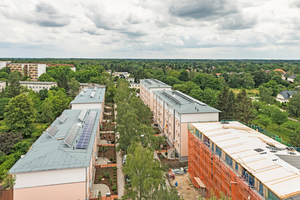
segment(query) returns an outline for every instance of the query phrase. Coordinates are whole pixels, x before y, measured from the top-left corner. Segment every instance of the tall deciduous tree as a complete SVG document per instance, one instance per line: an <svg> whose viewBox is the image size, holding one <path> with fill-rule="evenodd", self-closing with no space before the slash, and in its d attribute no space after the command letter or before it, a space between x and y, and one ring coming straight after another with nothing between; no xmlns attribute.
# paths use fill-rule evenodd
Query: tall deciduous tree
<svg viewBox="0 0 300 200"><path fill-rule="evenodd" d="M40 75L38 79L38 81L47 82L55 82L55 79L48 74L46 73L44 73Z"/></svg>
<svg viewBox="0 0 300 200"><path fill-rule="evenodd" d="M259 92L260 100L269 104L273 103L274 101L273 97L271 96L273 92L272 88L268 88L261 86L259 88Z"/></svg>
<svg viewBox="0 0 300 200"><path fill-rule="evenodd" d="M10 100L10 98L0 98L0 119L3 119L4 118L4 114L5 106L8 105L8 104Z"/></svg>
<svg viewBox="0 0 300 200"><path fill-rule="evenodd" d="M263 115L260 115L259 118L258 122L263 125L266 130L268 128L266 127L272 123L271 118L267 117Z"/></svg>
<svg viewBox="0 0 300 200"><path fill-rule="evenodd" d="M40 117L40 120L43 122L48 122L46 123L52 122L52 121L54 117L53 110L53 106L49 100L45 100L42 105Z"/></svg>
<svg viewBox="0 0 300 200"><path fill-rule="evenodd" d="M4 133L1 133L0 136L0 151L1 151L8 155L16 143L17 144L23 138L22 134L18 133L8 132Z"/></svg>
<svg viewBox="0 0 300 200"><path fill-rule="evenodd" d="M300 93L299 91L295 91L293 94L293 95L288 104L288 109L289 113L297 117L299 117L300 115Z"/></svg>
<svg viewBox="0 0 300 200"><path fill-rule="evenodd" d="M21 86L19 81L20 79L20 73L16 71L17 72L14 72L10 73L9 77L8 84L6 91L6 96L11 98L19 95L21 91Z"/></svg>
<svg viewBox="0 0 300 200"><path fill-rule="evenodd" d="M35 120L35 111L33 107L33 102L28 98L27 94L23 93L11 99L9 103L5 108L4 120L8 128L8 131L19 132L20 132L24 135L29 135L33 129L33 125L32 125Z"/></svg>
<svg viewBox="0 0 300 200"><path fill-rule="evenodd" d="M65 73L63 72L62 72L59 77L58 81L57 82L58 87L63 88L64 88L67 93L69 91L69 87L67 78Z"/></svg>
<svg viewBox="0 0 300 200"><path fill-rule="evenodd" d="M181 81L184 81L185 82L189 80L188 73L185 69L184 71L180 72L178 79Z"/></svg>
<svg viewBox="0 0 300 200"><path fill-rule="evenodd" d="M124 101L128 102L128 100L130 96L130 91L128 86L128 82L127 81L123 79L119 79L117 84L117 88L116 93L114 99L114 101L118 104L120 102Z"/></svg>
<svg viewBox="0 0 300 200"><path fill-rule="evenodd" d="M278 125L278 129L280 130L280 125L281 125L288 120L288 114L285 112L280 111L279 109L274 109L274 110L271 115L271 120Z"/></svg>
<svg viewBox="0 0 300 200"><path fill-rule="evenodd" d="M68 83L70 90L70 95L73 97L75 97L78 92L79 92L80 84L75 78L72 78Z"/></svg>
<svg viewBox="0 0 300 200"><path fill-rule="evenodd" d="M254 108L252 104L251 99L247 97L247 94L244 88L237 96L236 113L237 118L243 122L247 123L247 124L249 123L255 118L254 113Z"/></svg>
<svg viewBox="0 0 300 200"><path fill-rule="evenodd" d="M128 174L131 178L131 183L132 189L125 194L124 199L130 199L135 200L137 199L141 200L152 199L152 197L156 192L159 188L160 184L164 181L163 176L163 171L160 166L160 162L158 160L154 160L154 156L153 151L147 148L143 148L140 143L134 143L128 150L126 161L126 165L124 167L124 173Z"/></svg>

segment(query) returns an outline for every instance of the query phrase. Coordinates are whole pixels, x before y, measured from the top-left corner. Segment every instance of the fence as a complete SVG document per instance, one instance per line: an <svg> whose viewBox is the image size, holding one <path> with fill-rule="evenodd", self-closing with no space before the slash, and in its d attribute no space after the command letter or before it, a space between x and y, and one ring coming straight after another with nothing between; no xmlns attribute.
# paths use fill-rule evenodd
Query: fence
<svg viewBox="0 0 300 200"><path fill-rule="evenodd" d="M266 130L258 126L252 124L250 125L240 121L237 122L239 122L250 128L255 129L253 130L257 130L261 133L281 143L289 147L294 147L296 151L300 152L300 147L295 147L293 146L289 143L283 140L282 139L282 138L277 135ZM219 120L222 121L237 121L232 119L231 119L229 120Z"/></svg>

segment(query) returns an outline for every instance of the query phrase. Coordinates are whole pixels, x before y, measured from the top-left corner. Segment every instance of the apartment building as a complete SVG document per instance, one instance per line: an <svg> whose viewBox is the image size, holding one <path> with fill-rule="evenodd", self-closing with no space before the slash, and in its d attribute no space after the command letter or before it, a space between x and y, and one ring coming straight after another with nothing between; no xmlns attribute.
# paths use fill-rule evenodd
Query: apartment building
<svg viewBox="0 0 300 200"><path fill-rule="evenodd" d="M220 111L201 102L179 91L175 90L159 90L157 91L153 91L153 118L157 123L159 127L164 133L166 137L168 142L175 150L178 155L180 160L188 161L188 123L195 122L219 121L219 113Z"/></svg>
<svg viewBox="0 0 300 200"><path fill-rule="evenodd" d="M6 81L0 81L0 92L4 91L6 86Z"/></svg>
<svg viewBox="0 0 300 200"><path fill-rule="evenodd" d="M6 66L12 62L10 61L0 61L0 69L5 68L3 67L8 67Z"/></svg>
<svg viewBox="0 0 300 200"><path fill-rule="evenodd" d="M140 89L140 84L138 83L130 83L129 86L130 88L139 89Z"/></svg>
<svg viewBox="0 0 300 200"><path fill-rule="evenodd" d="M16 71L20 72L23 76L28 76L30 77L32 81L37 81L38 78L41 74L46 73L46 69L47 65L46 64L34 63L11 63L6 66L10 68L12 72Z"/></svg>
<svg viewBox="0 0 300 200"><path fill-rule="evenodd" d="M238 122L234 121L230 122L190 123L188 127L189 131L188 148L189 155L188 159L189 171L193 185L206 191L207 198L212 190L216 191L218 197L220 191L234 200L242 200L246 199L257 200L263 199L270 200L300 200L300 154L292 148L284 145Z"/></svg>
<svg viewBox="0 0 300 200"><path fill-rule="evenodd" d="M70 106L72 110L75 110L80 109L78 110L85 109L100 109L100 121L102 121L103 117L104 106L105 102L105 92L106 88L100 88L94 87L93 89L91 88L86 88L81 91L70 104Z"/></svg>
<svg viewBox="0 0 300 200"><path fill-rule="evenodd" d="M130 74L131 73L125 72L113 72L112 75L113 77L118 76L119 78L122 74L125 78L129 78Z"/></svg>
<svg viewBox="0 0 300 200"><path fill-rule="evenodd" d="M10 174L16 175L16 180L13 191L14 200L50 200L57 199L61 200L78 199L89 199L90 190L92 185L95 161L98 151L97 146L99 139L99 129L101 109L81 109L76 110L65 110L39 138L25 155L20 158L10 170Z"/></svg>
<svg viewBox="0 0 300 200"><path fill-rule="evenodd" d="M134 83L135 81L135 79L133 78L126 78L126 80L130 83Z"/></svg>
<svg viewBox="0 0 300 200"><path fill-rule="evenodd" d="M141 79L140 82L140 98L143 100L144 104L150 107L151 111L153 111L153 91L162 90L171 90L172 87L158 80L154 79Z"/></svg>
<svg viewBox="0 0 300 200"><path fill-rule="evenodd" d="M80 83L80 87L79 91L80 91L86 88L86 89L91 88L97 87L98 88L106 88L106 86L104 85L92 83Z"/></svg>
<svg viewBox="0 0 300 200"><path fill-rule="evenodd" d="M52 86L57 86L57 83L55 82L42 82L26 81L20 81L20 84L25 87L29 89L31 89L35 91L35 92L39 92L40 90L47 89L49 90Z"/></svg>

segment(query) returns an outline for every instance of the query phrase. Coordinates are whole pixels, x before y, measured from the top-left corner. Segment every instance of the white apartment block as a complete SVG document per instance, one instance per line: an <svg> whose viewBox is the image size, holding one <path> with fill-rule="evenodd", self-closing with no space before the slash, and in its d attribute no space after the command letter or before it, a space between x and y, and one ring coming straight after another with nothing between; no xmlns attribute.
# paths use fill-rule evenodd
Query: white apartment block
<svg viewBox="0 0 300 200"><path fill-rule="evenodd" d="M25 81L20 81L20 84L28 89L32 89L33 91L38 92L41 90L45 89L49 90L52 86L57 86L57 83L55 82L41 82Z"/></svg>
<svg viewBox="0 0 300 200"><path fill-rule="evenodd" d="M6 65L11 63L11 61L0 61L0 69L5 68L3 67L7 67L8 66Z"/></svg>
<svg viewBox="0 0 300 200"><path fill-rule="evenodd" d="M153 92L152 109L153 107L153 118L157 123L160 129L165 135L170 146L172 146L179 155L180 160L187 161L188 159L188 123L197 122L210 122L219 121L219 113L220 111L201 102L179 91L175 90L158 90Z"/></svg>
<svg viewBox="0 0 300 200"><path fill-rule="evenodd" d="M0 92L4 91L5 87L6 87L6 81L0 81Z"/></svg>
<svg viewBox="0 0 300 200"><path fill-rule="evenodd" d="M153 91L164 90L171 90L172 87L158 80L154 79L141 79L140 82L140 98L143 100L144 104L150 107L151 111L153 111Z"/></svg>

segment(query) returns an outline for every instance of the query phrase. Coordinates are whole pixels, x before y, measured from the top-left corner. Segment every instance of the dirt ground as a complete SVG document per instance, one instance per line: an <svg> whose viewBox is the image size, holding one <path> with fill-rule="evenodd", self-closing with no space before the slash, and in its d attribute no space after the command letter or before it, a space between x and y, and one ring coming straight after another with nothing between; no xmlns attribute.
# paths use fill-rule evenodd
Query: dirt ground
<svg viewBox="0 0 300 200"><path fill-rule="evenodd" d="M189 173L187 172L186 174L182 175L175 175L175 180L170 180L172 186L174 186L176 181L178 184L178 186L176 188L177 190L180 195L180 197L186 200L198 200L199 196L200 198L200 193L197 188L193 186L192 182L191 182Z"/></svg>

